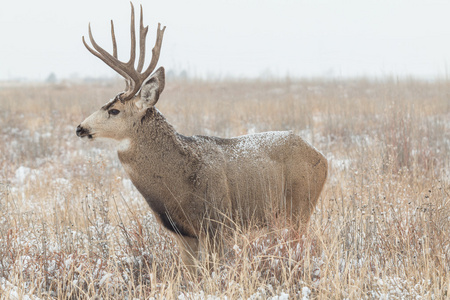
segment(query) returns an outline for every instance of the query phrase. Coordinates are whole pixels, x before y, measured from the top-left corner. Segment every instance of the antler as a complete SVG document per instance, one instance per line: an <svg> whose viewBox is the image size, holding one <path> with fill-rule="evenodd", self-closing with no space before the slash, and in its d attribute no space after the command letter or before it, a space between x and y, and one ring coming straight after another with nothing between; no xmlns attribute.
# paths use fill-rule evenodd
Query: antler
<svg viewBox="0 0 450 300"><path fill-rule="evenodd" d="M123 62L118 59L116 39L115 37L113 21L111 19L111 32L113 47L113 53L112 55L106 51L95 42L91 30L90 23L89 26L89 39L94 49L91 48L86 42L83 35L82 40L86 48L94 55L99 58L124 78L126 82L126 90L121 94L119 96L122 101L131 100L140 89L143 82L153 71L155 68L159 59L163 36L166 27L160 30L160 25L158 22L157 35L155 45L152 50L152 56L150 64L145 71L141 74L145 59L145 47L146 37L148 30L148 26L144 27L143 24L143 13L142 4L140 7L140 32L139 39L140 51L137 69L135 70L136 44L134 5L130 2L131 6L131 45L130 58L128 62Z"/></svg>

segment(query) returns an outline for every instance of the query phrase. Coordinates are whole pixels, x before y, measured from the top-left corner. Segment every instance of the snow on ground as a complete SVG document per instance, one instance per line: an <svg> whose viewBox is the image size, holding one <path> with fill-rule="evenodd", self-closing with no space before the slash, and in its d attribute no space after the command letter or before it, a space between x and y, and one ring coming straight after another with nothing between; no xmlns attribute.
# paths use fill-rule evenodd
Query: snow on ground
<svg viewBox="0 0 450 300"><path fill-rule="evenodd" d="M16 300L40 300L40 298L28 293L24 293L19 287L15 286L8 281L4 278L0 276L0 295L2 295L1 299Z"/></svg>
<svg viewBox="0 0 450 300"><path fill-rule="evenodd" d="M0 236L0 245L6 245L6 238L13 245L12 249L19 249L30 253L19 253L14 262L2 257L1 267L8 271L13 268L17 275L31 272L44 277L41 263L45 263L45 276L50 280L57 280L59 275L73 269L77 272L95 274L98 286L112 289L123 283L123 278L105 267L107 260L97 253L100 248L111 255L108 259L124 266L135 264L139 266L174 247L170 242L162 240L159 229L142 198L124 172L113 149L96 143L88 144L76 139L73 126L68 125L55 128L50 125L41 126L35 130L17 128L26 120L22 114L18 127L5 128L1 131L8 147L1 151L7 166L3 171L5 175L0 184L7 187L7 193L11 200L8 204L18 205L18 211L2 205L1 210L6 213L0 217L0 224L8 234L11 227L8 220L12 213L20 216L24 222L23 226L31 224L27 229L19 227L9 236ZM371 277L368 297L379 299L431 299L435 296L427 288L431 282L398 276ZM294 294L281 290L274 291L269 285L261 288L247 299L286 299L293 298L307 300L314 296L314 289L334 284L325 275L324 269L332 259L323 252L309 259L314 263L311 269L312 287L298 283L299 288ZM32 219L40 214L50 220L57 219L56 210L72 214L81 209L86 210L85 215L91 225L85 228L75 228L69 224L59 227L59 242L50 237L53 229L42 220ZM120 212L130 220L128 228L112 225L101 213L113 214L113 210L106 212L101 210L104 197L111 201L124 202L133 208ZM11 274L11 278L0 277L0 294L11 299L39 299L13 282L15 274ZM346 151L334 152L328 151L331 172L346 172L359 163ZM346 270L360 268L369 261L375 261L379 258L362 256L352 259L338 259L335 276L339 278ZM272 241L256 244L259 253L267 256L275 253L277 258L270 262L275 266L281 264L282 242L274 246ZM346 135L348 145L362 147L374 145L374 138L366 133ZM304 139L317 145L324 142L325 137L309 128L298 132ZM181 292L177 295L178 299L220 299L201 290L197 293ZM357 232L350 224L355 220L347 220L348 241L361 240L367 241L370 237L363 232ZM144 240L145 246L131 244L127 236L142 237L136 228L146 231L145 237L152 239ZM99 248L92 252L99 256L89 270L89 259L83 252L86 246ZM241 143L241 151L251 151L258 146L254 140ZM406 234L418 228L406 228L407 218L398 221L398 230L404 230ZM325 122L328 117L320 113L312 117L313 123L318 124ZM325 91L322 86L312 86L307 89L319 96ZM408 218L416 218L418 211L415 207L406 209ZM73 288L83 285L83 279L80 275L70 283ZM248 123L247 130L248 134L259 132L258 125ZM330 134L324 144L333 146L339 138ZM398 198L385 200L392 203L392 211L398 212L396 205L402 200ZM80 252L65 255L64 248L68 245ZM63 206L78 199L86 206ZM356 207L368 221L368 208ZM444 150L449 148L450 139L440 139ZM136 207L145 207L137 216L139 220L133 220ZM299 260L303 254L301 249L290 254ZM280 137L275 134L269 134L266 143ZM450 178L450 169L443 169L445 178ZM328 184L334 185L337 179L331 175ZM237 245L233 249L236 253L244 251ZM438 206L434 212L446 209L446 206ZM381 188L374 197L383 197ZM105 197L101 190L113 191ZM450 121L441 126L450 129ZM413 148L412 156L420 154ZM428 144L425 136L421 142ZM133 251L124 251L129 246ZM105 240L113 241L108 245ZM430 123L437 122L431 119Z"/></svg>

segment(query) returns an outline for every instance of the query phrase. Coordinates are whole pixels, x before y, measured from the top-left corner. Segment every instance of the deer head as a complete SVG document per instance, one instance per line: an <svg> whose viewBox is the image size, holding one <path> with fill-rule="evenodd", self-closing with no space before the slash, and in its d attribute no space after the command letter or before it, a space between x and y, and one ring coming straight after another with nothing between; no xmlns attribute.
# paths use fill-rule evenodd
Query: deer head
<svg viewBox="0 0 450 300"><path fill-rule="evenodd" d="M76 129L76 133L79 137L91 139L98 138L110 138L120 141L126 139L133 123L137 122L145 113L147 109L153 107L156 103L164 88L165 82L164 68L160 67L157 71L150 76L154 70L159 59L165 26L161 29L158 23L157 36L150 63L146 70L142 72L145 60L145 53L146 37L148 30L148 26L143 27L143 14L142 5L140 8L140 24L139 41L140 51L137 67L135 67L136 53L136 43L134 6L131 2L131 47L130 58L127 62L123 62L118 59L117 48L113 21L111 21L111 32L113 47L113 53L112 55L106 51L95 42L89 25L89 38L93 48L88 45L83 36L82 40L87 49L94 55L99 58L119 74L125 78L126 86L125 90L117 95L110 101L83 121Z"/></svg>

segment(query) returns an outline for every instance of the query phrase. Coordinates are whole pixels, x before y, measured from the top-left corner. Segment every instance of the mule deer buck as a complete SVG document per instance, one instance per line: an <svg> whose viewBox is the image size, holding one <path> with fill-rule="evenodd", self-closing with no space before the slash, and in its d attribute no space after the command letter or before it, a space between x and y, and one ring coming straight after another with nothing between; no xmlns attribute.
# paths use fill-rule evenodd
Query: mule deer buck
<svg viewBox="0 0 450 300"><path fill-rule="evenodd" d="M118 141L118 157L134 185L144 197L160 224L175 235L181 250L183 263L192 267L204 243L220 244L223 226L267 224L269 212L287 219L299 228L308 223L326 179L327 175L327 161L324 156L300 137L290 131L261 133L231 138L222 138L210 136L187 136L177 133L155 106L165 88L165 70L161 67L151 75L158 62L165 28L158 25L156 41L149 66L142 73L145 56L145 44L148 27L143 26L141 6L139 39L140 53L138 64L135 69L136 36L133 5L131 4L131 56L128 62L118 60L114 26L111 20L111 32L113 44L113 54L108 53L95 42L89 25L89 38L93 48L87 44L83 36L83 43L89 51L125 78L127 88L82 122L76 129L77 136L87 139L108 138Z"/></svg>

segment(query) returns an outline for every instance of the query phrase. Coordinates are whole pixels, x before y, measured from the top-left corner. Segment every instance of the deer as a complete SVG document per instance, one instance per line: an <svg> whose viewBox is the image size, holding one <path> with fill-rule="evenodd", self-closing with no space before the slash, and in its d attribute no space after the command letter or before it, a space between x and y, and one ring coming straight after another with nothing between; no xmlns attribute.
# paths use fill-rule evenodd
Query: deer
<svg viewBox="0 0 450 300"><path fill-rule="evenodd" d="M88 28L90 47L83 36L82 41L87 49L125 79L125 89L84 120L76 129L77 136L86 140L104 138L116 141L118 158L133 184L147 202L158 223L174 236L180 249L182 264L193 270L206 244L215 246L207 248L216 253L223 253L222 243L225 229L254 224L266 226L272 214L289 221L299 230L308 224L327 178L328 162L324 155L292 131L273 131L226 138L199 135L187 136L178 133L155 106L160 98L165 86L165 72L162 66L153 72L158 63L165 28L158 24L156 40L148 67L143 71L148 26L143 27L143 10L140 6L139 45L140 49L139 58L136 68L136 40L134 7L131 2L131 48L129 61L125 62L118 59L114 25L111 20L111 34L114 53L109 53L96 43L93 37L90 24Z"/></svg>

